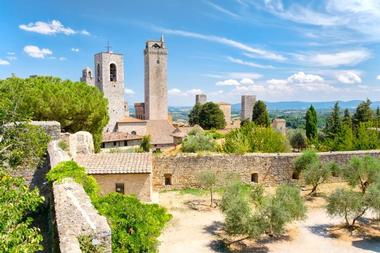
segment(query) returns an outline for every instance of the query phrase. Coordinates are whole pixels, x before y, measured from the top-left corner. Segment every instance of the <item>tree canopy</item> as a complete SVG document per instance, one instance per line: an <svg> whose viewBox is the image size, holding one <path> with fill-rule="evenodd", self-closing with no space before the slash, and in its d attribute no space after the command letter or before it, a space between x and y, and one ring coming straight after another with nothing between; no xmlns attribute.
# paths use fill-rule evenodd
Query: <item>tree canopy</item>
<svg viewBox="0 0 380 253"><path fill-rule="evenodd" d="M270 125L269 113L268 112L266 106L264 102L260 100L258 100L253 107L252 120L256 125L264 127L269 127Z"/></svg>
<svg viewBox="0 0 380 253"><path fill-rule="evenodd" d="M318 130L317 126L318 120L316 111L312 105L311 105L309 109L307 110L306 115L306 121L305 125L306 135L309 141L313 141L316 140L318 134Z"/></svg>
<svg viewBox="0 0 380 253"><path fill-rule="evenodd" d="M0 97L6 101L1 103L0 106L14 109L18 113L26 116L33 120L55 120L61 123L62 130L68 132L76 132L81 130L88 131L93 134L96 149L100 149L103 128L107 124L108 120L107 101L99 90L95 87L79 82L74 82L57 78L40 76L40 77L21 78L13 77L4 80L0 80Z"/></svg>
<svg viewBox="0 0 380 253"><path fill-rule="evenodd" d="M198 125L207 130L212 129L223 129L226 125L226 124L223 112L219 107L218 105L212 102L208 102L202 105L197 103L193 108L190 113L189 116L189 121L190 125Z"/></svg>

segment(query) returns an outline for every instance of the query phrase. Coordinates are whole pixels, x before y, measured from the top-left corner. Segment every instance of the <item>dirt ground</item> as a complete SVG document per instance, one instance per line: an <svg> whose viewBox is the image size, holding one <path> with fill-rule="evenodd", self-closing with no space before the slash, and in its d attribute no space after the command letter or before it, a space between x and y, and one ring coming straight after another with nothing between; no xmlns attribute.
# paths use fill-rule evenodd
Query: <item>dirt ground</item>
<svg viewBox="0 0 380 253"><path fill-rule="evenodd" d="M380 252L380 226L375 227L371 232L372 237L364 237L358 231L351 234L344 229L340 229L338 225L342 223L342 218L332 218L327 215L324 208L325 202L324 197L317 197L307 201L308 211L306 220L296 222L288 226L288 231L285 237L274 239L263 239L256 242L247 240L228 248L223 244L224 233L222 229L224 219L223 215L218 208L209 208L209 196L202 196L191 194L185 194L175 191L168 192L160 193L160 204L166 207L173 216L172 219L159 239L160 241L159 252L164 253L195 253L222 252L271 252L280 253L284 252L301 253L345 253L368 252ZM327 184L322 187L323 192L327 193L335 189L340 184Z"/></svg>

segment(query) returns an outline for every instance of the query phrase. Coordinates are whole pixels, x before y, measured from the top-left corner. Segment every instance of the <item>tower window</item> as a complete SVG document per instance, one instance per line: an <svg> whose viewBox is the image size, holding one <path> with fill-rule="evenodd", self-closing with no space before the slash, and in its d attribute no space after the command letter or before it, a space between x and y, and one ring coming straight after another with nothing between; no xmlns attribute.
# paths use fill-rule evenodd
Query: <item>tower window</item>
<svg viewBox="0 0 380 253"><path fill-rule="evenodd" d="M131 133L132 135L136 135L137 134L136 131L132 131Z"/></svg>
<svg viewBox="0 0 380 253"><path fill-rule="evenodd" d="M92 76L92 75L91 71L88 71L88 76L91 80Z"/></svg>
<svg viewBox="0 0 380 253"><path fill-rule="evenodd" d="M101 65L97 64L96 74L98 82L99 80L100 82L100 66Z"/></svg>
<svg viewBox="0 0 380 253"><path fill-rule="evenodd" d="M111 63L110 66L110 81L112 82L116 82L117 80L117 72L116 65L113 63Z"/></svg>
<svg viewBox="0 0 380 253"><path fill-rule="evenodd" d="M119 193L124 194L124 183L116 183L115 187L115 191Z"/></svg>
<svg viewBox="0 0 380 253"><path fill-rule="evenodd" d="M158 64L160 64L160 60L158 58L156 62Z"/></svg>

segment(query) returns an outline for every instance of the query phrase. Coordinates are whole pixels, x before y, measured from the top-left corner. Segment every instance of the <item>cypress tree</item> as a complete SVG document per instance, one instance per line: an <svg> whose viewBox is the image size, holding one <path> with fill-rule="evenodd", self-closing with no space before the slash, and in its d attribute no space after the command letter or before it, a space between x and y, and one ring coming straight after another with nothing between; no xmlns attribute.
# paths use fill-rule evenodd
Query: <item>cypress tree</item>
<svg viewBox="0 0 380 253"><path fill-rule="evenodd" d="M318 132L317 126L317 122L318 120L316 111L312 105L311 105L309 109L307 110L306 115L306 123L305 125L306 135L309 141L313 141L316 140Z"/></svg>
<svg viewBox="0 0 380 253"><path fill-rule="evenodd" d="M269 127L270 125L269 114L267 110L266 106L264 102L260 100L258 100L255 104L253 108L252 120L256 125L265 127Z"/></svg>

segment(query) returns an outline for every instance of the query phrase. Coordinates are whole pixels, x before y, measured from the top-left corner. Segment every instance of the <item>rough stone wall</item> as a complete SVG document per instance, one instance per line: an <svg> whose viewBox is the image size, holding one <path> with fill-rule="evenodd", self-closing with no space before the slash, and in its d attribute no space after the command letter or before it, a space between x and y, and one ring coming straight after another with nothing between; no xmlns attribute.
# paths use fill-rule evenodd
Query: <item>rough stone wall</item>
<svg viewBox="0 0 380 253"><path fill-rule="evenodd" d="M231 104L223 103L219 103L218 105L221 111L223 112L226 124L226 126L229 126L231 123Z"/></svg>
<svg viewBox="0 0 380 253"><path fill-rule="evenodd" d="M151 179L150 174L105 174L103 175L100 174L96 175L92 175L96 180L100 187L102 195L108 193L115 192L116 187L116 183L124 183L124 190L125 194L133 194L140 199L144 201L150 201L151 191Z"/></svg>
<svg viewBox="0 0 380 253"><path fill-rule="evenodd" d="M118 128L118 132L122 132L132 134L133 131L135 131L137 136L138 135L143 136L147 134L147 130L146 125L148 124L144 121L142 122L135 122L125 123L119 122L118 125L117 130Z"/></svg>
<svg viewBox="0 0 380 253"><path fill-rule="evenodd" d="M240 117L241 121L246 120L244 119L252 120L253 107L256 101L256 96L252 95L242 95L241 98L241 113Z"/></svg>
<svg viewBox="0 0 380 253"><path fill-rule="evenodd" d="M80 131L74 134L70 134L69 139L69 150L71 157L75 159L76 156L79 155L91 154L94 153L94 148L93 139L91 133L84 131Z"/></svg>
<svg viewBox="0 0 380 253"><path fill-rule="evenodd" d="M90 199L84 190L82 186L74 182L72 179L69 178L60 183L55 182L53 186L54 202L56 221L61 253L81 253L78 237L83 235L92 237L92 243L95 245L104 245L105 247L104 253L112 252L111 245L111 230L105 217L98 214L97 210L93 206Z"/></svg>
<svg viewBox="0 0 380 253"><path fill-rule="evenodd" d="M105 127L104 131L112 132L116 130L116 122L126 115L124 104L124 64L123 55L114 53L107 52L103 52L95 55L95 83L98 88L102 91L104 95L108 100L108 111L110 119L107 126ZM116 64L116 81L110 81L110 64Z"/></svg>
<svg viewBox="0 0 380 253"><path fill-rule="evenodd" d="M167 188L178 188L197 187L198 183L196 177L202 171L213 171L222 176L231 173L238 174L244 182L251 183L251 175L258 172L258 182L268 185L272 185L292 181L293 165L295 160L300 154L291 153L279 154L261 154L255 153L253 154L240 155L230 154L232 155L224 154L210 155L200 156L196 154L183 154L175 156L153 156L153 189L155 191ZM340 164L344 165L354 156L362 156L369 155L379 157L380 151L354 151L350 152L319 153L321 161L326 162L334 160ZM172 174L172 186L165 186L165 174Z"/></svg>
<svg viewBox="0 0 380 253"><path fill-rule="evenodd" d="M200 104L202 105L206 103L207 101L207 95L203 94L197 94L196 97L195 102L196 104Z"/></svg>
<svg viewBox="0 0 380 253"><path fill-rule="evenodd" d="M102 243L105 248L105 252L111 252L111 229L107 223L106 218L98 214L96 209L93 206L88 196L85 192L82 186L69 179L62 183L53 183L53 190L55 217L57 228L60 252L63 253L81 253L78 237L81 235L85 235L92 236L94 244ZM48 149L50 164L51 168L60 162L71 160L71 158L68 154L58 146L59 140L54 140L49 143ZM71 141L70 146L74 144Z"/></svg>
<svg viewBox="0 0 380 253"><path fill-rule="evenodd" d="M50 136L52 140L58 140L60 137L61 130L61 126L59 122L55 121L32 121L31 124L37 126L38 126L44 129L46 133Z"/></svg>
<svg viewBox="0 0 380 253"><path fill-rule="evenodd" d="M167 56L168 52L165 44L162 40L160 41L150 41L146 42L146 47L144 51L144 77L145 99L145 119L150 120L168 120L167 76Z"/></svg>

